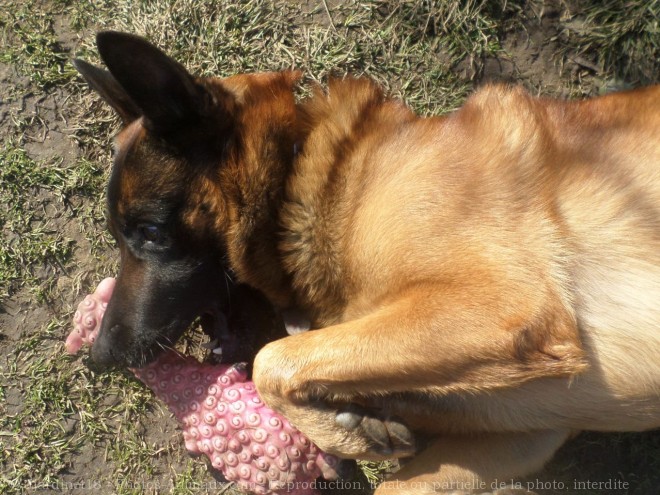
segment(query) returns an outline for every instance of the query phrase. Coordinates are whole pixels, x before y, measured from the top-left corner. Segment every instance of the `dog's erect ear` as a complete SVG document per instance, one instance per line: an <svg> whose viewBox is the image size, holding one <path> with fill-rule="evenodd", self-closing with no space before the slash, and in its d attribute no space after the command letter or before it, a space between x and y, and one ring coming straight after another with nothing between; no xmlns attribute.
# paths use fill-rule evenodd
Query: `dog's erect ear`
<svg viewBox="0 0 660 495"><path fill-rule="evenodd" d="M82 60L74 59L73 65L83 77L93 90L95 90L111 107L115 109L125 124L127 124L138 118L142 112L128 95L109 71L94 66Z"/></svg>
<svg viewBox="0 0 660 495"><path fill-rule="evenodd" d="M165 133L187 123L193 122L209 112L213 100L204 87L198 84L182 65L175 61L144 39L134 35L110 31L97 33L97 44L101 57L116 80L139 108L146 119L146 125L155 132Z"/></svg>

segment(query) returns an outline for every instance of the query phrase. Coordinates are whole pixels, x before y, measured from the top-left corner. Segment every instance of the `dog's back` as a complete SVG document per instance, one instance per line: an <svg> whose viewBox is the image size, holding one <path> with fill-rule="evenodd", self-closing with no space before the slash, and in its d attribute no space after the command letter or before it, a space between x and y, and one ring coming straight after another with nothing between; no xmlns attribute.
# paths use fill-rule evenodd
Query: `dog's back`
<svg viewBox="0 0 660 495"><path fill-rule="evenodd" d="M492 296L492 278L510 279L518 293L510 295L512 300L525 299L532 311L542 312L552 300L557 336L547 346L562 358L579 359L578 347L583 350L588 370L567 380L541 379L502 392L486 401L478 395L460 401L456 417L443 422L454 428L474 428L468 412L491 408L489 428L522 429L552 426L579 429L642 429L660 426L660 400L650 400L660 389L660 311L660 172L660 88L651 88L577 102L534 99L519 89L490 85L475 94L459 111L445 118L418 119L397 103L382 103L380 92L366 81L349 81L330 88L330 97L309 110L317 122L289 186L292 203L284 220L288 235L283 244L297 286L306 291L318 326L356 320L393 295L425 280L456 282L466 273L482 278L484 300ZM579 333L573 341L568 329L562 334L561 317L576 320ZM481 270L480 266L506 266L506 272ZM315 129L324 139L313 140Z"/></svg>

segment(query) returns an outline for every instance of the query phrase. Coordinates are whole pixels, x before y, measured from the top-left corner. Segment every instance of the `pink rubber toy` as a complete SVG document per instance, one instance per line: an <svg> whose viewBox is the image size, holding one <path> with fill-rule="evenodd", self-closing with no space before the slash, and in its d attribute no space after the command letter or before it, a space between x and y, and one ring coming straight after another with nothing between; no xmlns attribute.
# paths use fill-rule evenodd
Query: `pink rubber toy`
<svg viewBox="0 0 660 495"><path fill-rule="evenodd" d="M73 322L74 329L68 336L65 343L66 351L70 354L76 353L85 344L92 345L99 331L102 318L114 289L116 280L113 278L105 278L97 287L94 293L87 295L79 305L74 315Z"/></svg>
<svg viewBox="0 0 660 495"><path fill-rule="evenodd" d="M336 479L339 459L321 451L283 417L266 406L259 397L252 382L247 380L247 373L242 367L199 363L195 358L180 355L170 350L145 367L131 371L154 392L157 397L164 401L181 424L186 447L192 454L204 454L209 458L213 467L221 471L227 480L235 482L242 489L259 494L282 493L305 495L316 493L312 482L321 475L328 479ZM66 340L66 349L70 354L77 352L85 343L92 344L98 332L103 315L114 288L114 279L109 278L102 281L93 294L87 296L79 305L74 317L74 329Z"/></svg>

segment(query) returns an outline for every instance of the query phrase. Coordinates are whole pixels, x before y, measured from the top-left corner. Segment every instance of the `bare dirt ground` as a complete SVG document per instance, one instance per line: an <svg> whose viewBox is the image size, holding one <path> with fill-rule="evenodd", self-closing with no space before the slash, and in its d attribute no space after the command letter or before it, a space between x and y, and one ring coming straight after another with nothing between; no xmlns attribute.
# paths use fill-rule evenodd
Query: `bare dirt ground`
<svg viewBox="0 0 660 495"><path fill-rule="evenodd" d="M189 459L172 416L129 376L96 374L85 367L85 358L64 357L62 344L76 303L102 278L114 272L117 255L104 227L103 187L110 164L110 141L116 122L76 78L68 60L75 55L93 56L89 44L96 28L143 25L132 17L132 8L117 2L97 2L37 1L24 4L1 2L2 48L0 52L0 194L0 222L2 226L0 303L0 493L88 493L91 488L101 493L221 493L228 488L210 476L203 461ZM354 25L367 7L342 7L341 2L307 2L295 20L310 27L297 35L308 36L308 53L299 55L297 46L289 47L316 78L337 69L357 69L387 83L393 94L402 95L419 111L445 111L458 104L470 88L490 80L521 83L534 93L564 97L580 97L657 81L657 61L612 63L588 37L582 45L575 43L576 33L588 32L590 8L595 2L513 2L487 22L476 17L454 20L463 23L467 32L462 39L424 9L421 1L419 18L390 2L368 3L383 30L400 15L400 25L426 22L425 29L400 37L390 53L392 61L406 46L411 55L389 73L376 70L384 54L374 48L373 55L364 56L365 48L358 44L343 46L337 40L343 28L370 31L371 25ZM520 481L540 493L650 495L660 494L660 432L626 434L584 433L565 446L543 472ZM436 64L409 65L420 39L434 47ZM430 89L426 78L405 80L400 71L431 73L441 64L447 69L437 76L438 86ZM233 48L239 69L252 70L246 38ZM144 32L153 34L157 14L144 7ZM656 37L660 10L655 2L646 2L655 21ZM480 46L475 39L492 28L497 35ZM358 480L366 490L348 490L344 493L368 493L369 480L363 475ZM380 476L384 469L367 465L367 476ZM216 65L203 61L196 66L202 71L212 71ZM163 46L175 45L163 29ZM456 47L442 37L449 33L456 36ZM154 8L166 11L166 2L156 2ZM433 39L443 40L443 47L433 46ZM326 51L321 56L312 51L317 46ZM176 15L174 3L169 4L170 16ZM264 30L275 29L264 20ZM277 30L263 32L276 37ZM638 1L629 5L632 14Z"/></svg>

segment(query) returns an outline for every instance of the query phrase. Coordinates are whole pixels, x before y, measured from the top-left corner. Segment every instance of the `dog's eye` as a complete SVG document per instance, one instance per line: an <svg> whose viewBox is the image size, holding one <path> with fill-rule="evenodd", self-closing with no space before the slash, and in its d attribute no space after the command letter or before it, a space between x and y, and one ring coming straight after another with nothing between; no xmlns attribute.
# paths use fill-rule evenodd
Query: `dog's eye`
<svg viewBox="0 0 660 495"><path fill-rule="evenodd" d="M160 229L158 226L151 224L143 224L138 227L138 232L142 240L146 242L159 243L162 239L162 234Z"/></svg>

